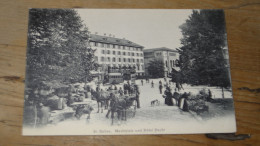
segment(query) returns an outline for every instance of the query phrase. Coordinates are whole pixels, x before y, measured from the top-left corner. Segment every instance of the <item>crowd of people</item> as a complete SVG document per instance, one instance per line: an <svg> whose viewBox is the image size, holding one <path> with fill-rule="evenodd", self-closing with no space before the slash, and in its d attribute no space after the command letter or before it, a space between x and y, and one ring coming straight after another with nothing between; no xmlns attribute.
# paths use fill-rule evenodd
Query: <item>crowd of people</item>
<svg viewBox="0 0 260 146"><path fill-rule="evenodd" d="M119 95L119 97L130 96L135 96L136 98L137 108L140 108L140 102L139 98L140 92L138 85L134 84L130 84L130 83L128 80L127 83L122 86L124 87L119 87L118 89L117 85L111 85L107 88L103 89L101 89L100 84L97 85L95 90L97 93L105 91L111 92L115 93ZM85 87L87 92L92 92L90 91L94 89L92 89L88 86Z"/></svg>

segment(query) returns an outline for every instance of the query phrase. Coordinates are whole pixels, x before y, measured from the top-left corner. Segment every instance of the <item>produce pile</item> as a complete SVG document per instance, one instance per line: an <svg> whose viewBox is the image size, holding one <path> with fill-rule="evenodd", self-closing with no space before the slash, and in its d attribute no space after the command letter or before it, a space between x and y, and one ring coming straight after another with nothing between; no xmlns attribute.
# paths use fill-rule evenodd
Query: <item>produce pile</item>
<svg viewBox="0 0 260 146"><path fill-rule="evenodd" d="M188 109L198 114L199 115L204 112L207 112L208 110L208 106L206 105L206 101L208 101L208 99L209 99L211 95L210 91L205 90L207 89L202 89L202 91L201 89L197 95L189 95L187 99L186 99L188 107Z"/></svg>

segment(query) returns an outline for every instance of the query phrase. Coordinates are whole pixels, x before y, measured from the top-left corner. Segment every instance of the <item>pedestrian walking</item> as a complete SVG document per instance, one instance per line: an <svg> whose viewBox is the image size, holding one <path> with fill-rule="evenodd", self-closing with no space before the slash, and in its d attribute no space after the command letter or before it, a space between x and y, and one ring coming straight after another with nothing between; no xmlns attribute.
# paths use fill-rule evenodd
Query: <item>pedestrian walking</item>
<svg viewBox="0 0 260 146"><path fill-rule="evenodd" d="M100 90L100 85L98 84L96 88L96 92L99 92Z"/></svg>
<svg viewBox="0 0 260 146"><path fill-rule="evenodd" d="M159 82L159 85L162 85L161 79Z"/></svg>
<svg viewBox="0 0 260 146"><path fill-rule="evenodd" d="M162 89L163 87L160 83L159 88L160 94L162 94Z"/></svg>
<svg viewBox="0 0 260 146"><path fill-rule="evenodd" d="M143 87L143 79L141 79L141 83Z"/></svg>
<svg viewBox="0 0 260 146"><path fill-rule="evenodd" d="M137 108L140 108L140 103L139 96L140 98L139 94L140 96L140 91L138 85L134 85L135 89L136 96Z"/></svg>
<svg viewBox="0 0 260 146"><path fill-rule="evenodd" d="M120 86L118 93L121 95L119 96L123 96L124 92Z"/></svg>
<svg viewBox="0 0 260 146"><path fill-rule="evenodd" d="M151 88L154 88L154 84L152 80L151 84Z"/></svg>

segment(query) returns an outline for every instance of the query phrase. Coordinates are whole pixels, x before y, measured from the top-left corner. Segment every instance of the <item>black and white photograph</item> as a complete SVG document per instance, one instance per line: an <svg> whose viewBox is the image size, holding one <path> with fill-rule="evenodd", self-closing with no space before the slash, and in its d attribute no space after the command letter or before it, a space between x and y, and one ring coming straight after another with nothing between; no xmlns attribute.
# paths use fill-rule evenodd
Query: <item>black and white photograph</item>
<svg viewBox="0 0 260 146"><path fill-rule="evenodd" d="M39 135L133 135L156 134L186 134L209 133L236 133L236 125L231 82L227 37L224 10L176 9L29 9L25 88L24 103L23 126L22 134L30 136Z"/></svg>

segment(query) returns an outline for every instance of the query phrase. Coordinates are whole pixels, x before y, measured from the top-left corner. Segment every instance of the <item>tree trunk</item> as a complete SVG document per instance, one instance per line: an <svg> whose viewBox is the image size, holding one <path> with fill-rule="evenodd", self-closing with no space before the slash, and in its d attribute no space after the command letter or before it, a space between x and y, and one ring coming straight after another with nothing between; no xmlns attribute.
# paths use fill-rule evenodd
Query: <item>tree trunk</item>
<svg viewBox="0 0 260 146"><path fill-rule="evenodd" d="M226 98L224 96L224 88L222 86L222 98Z"/></svg>
<svg viewBox="0 0 260 146"><path fill-rule="evenodd" d="M37 108L35 103L34 108L35 117L34 120L34 128L36 128L37 120Z"/></svg>

